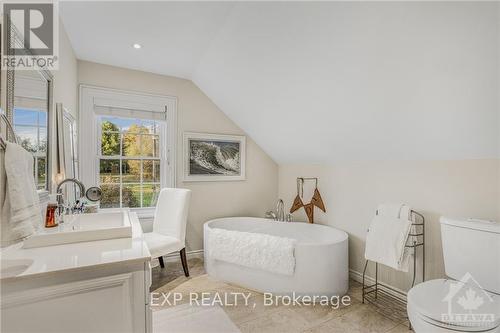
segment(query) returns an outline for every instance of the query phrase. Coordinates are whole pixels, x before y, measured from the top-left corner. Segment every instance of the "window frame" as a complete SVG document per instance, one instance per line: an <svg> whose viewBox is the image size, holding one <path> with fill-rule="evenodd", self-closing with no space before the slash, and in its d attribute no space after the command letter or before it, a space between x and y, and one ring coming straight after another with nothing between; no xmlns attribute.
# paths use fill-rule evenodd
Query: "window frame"
<svg viewBox="0 0 500 333"><path fill-rule="evenodd" d="M132 119L134 118L102 115L94 115L97 119L97 135L98 137L96 150L97 154L96 173L100 176L100 166L99 162L102 160L116 160L120 161L120 177L122 177L123 170L122 165L122 160L137 160L141 162L140 178L139 182L123 182L121 179L120 183L108 183L111 185L120 185L120 208L128 208L126 207L122 207L122 190L124 185L138 185L142 186L147 185L157 185L161 188L166 187L166 181L163 176L162 170L167 162L167 160L163 158L161 152L162 142L166 142L165 138L167 131L167 122L158 122L159 126L159 131L158 135L159 143L159 154L157 157L140 155L136 156L124 156L122 152L123 150L123 145L124 133L121 129L117 132L113 131L108 133L118 134L120 138L119 149L119 155L102 155L101 146L102 148L102 121L98 118L113 118ZM143 182L143 163L148 160L153 161L159 161L160 165L160 180L156 182ZM155 207L142 207L143 192L141 191L140 201L141 207L132 207L131 209L149 210ZM156 135L154 134L136 134L141 136L141 141L143 135ZM99 178L98 180L98 186L102 185Z"/></svg>
<svg viewBox="0 0 500 333"><path fill-rule="evenodd" d="M157 109L166 109L166 121L160 129L160 149L159 153L160 161L160 188L176 186L176 152L177 128L177 98L172 96L158 95L85 85L80 85L80 112L79 131L81 138L78 143L80 162L80 173L82 182L88 187L99 185L100 136L101 132L98 119L101 115L95 113L94 109L96 100L104 100L122 108L128 105L133 109L142 106L146 109L150 108ZM154 213L154 206L145 208L130 208L131 211L137 212L140 217L151 217ZM103 210L115 210L118 208L103 208Z"/></svg>

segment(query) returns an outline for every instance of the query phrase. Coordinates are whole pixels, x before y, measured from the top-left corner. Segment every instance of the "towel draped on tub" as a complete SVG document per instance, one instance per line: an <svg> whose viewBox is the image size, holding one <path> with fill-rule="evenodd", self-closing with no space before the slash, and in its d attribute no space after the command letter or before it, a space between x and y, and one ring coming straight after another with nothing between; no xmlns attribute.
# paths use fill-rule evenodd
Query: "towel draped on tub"
<svg viewBox="0 0 500 333"><path fill-rule="evenodd" d="M295 260L294 251L296 240L288 238L275 236L264 234L237 231L215 228L211 228L207 236L208 240L209 256L213 259L280 274L289 275L293 275L295 268Z"/></svg>

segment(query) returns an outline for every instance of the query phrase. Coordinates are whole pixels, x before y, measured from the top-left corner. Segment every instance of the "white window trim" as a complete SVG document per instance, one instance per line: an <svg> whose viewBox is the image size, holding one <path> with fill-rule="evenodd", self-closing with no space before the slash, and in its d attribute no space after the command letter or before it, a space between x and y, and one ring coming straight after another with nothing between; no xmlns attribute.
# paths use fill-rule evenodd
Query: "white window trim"
<svg viewBox="0 0 500 333"><path fill-rule="evenodd" d="M94 100L99 99L104 99L112 101L116 101L117 105L123 106L129 104L132 108L142 105L146 108L152 107L152 105L164 110L165 105L167 109L166 131L167 135L161 135L161 139L160 146L164 148L160 152L161 157L167 162L161 169L161 187L176 187L176 161L177 119L177 98L172 96L157 95L138 92L121 90L87 85L80 85L79 90L80 94L79 117L79 131L80 137L79 142L80 170L80 180L87 186L95 186L99 183L98 176L98 139L97 117L94 111ZM145 217L150 216L154 213L154 208L133 208L132 210L137 211L140 216Z"/></svg>

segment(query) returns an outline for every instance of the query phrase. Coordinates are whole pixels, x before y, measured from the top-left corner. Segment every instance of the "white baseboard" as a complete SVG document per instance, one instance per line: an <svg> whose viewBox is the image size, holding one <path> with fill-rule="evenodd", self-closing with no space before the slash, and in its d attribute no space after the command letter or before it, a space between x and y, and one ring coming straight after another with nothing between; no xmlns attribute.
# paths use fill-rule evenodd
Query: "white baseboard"
<svg viewBox="0 0 500 333"><path fill-rule="evenodd" d="M383 286L385 291L395 297L405 302L407 301L407 292L389 285L385 283L379 281L379 285ZM352 279L360 283L362 283L363 278L363 274L360 272L356 271L352 269L349 269L349 274ZM366 277L365 275L365 283L372 284L376 283L374 278L367 275Z"/></svg>

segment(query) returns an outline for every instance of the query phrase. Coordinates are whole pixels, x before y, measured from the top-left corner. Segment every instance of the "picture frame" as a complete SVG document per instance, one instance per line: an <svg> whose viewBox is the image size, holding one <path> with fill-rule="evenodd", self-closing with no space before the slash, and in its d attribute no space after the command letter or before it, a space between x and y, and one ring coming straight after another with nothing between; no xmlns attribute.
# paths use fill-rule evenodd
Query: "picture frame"
<svg viewBox="0 0 500 333"><path fill-rule="evenodd" d="M184 172L184 181L190 182L201 181L241 181L246 179L245 167L246 165L246 137L239 135L229 135L188 132L184 132L183 136Z"/></svg>

